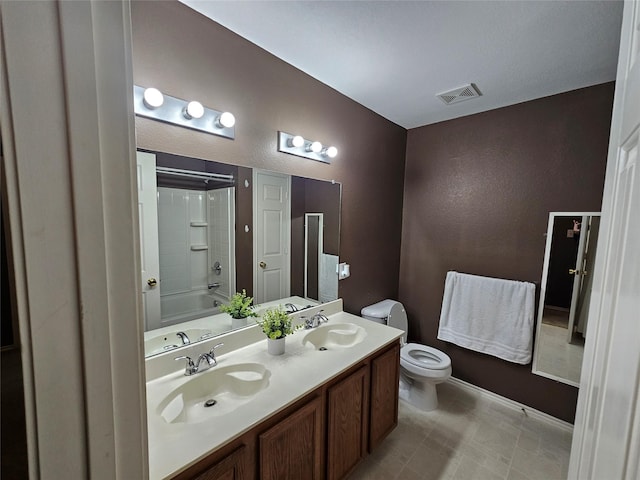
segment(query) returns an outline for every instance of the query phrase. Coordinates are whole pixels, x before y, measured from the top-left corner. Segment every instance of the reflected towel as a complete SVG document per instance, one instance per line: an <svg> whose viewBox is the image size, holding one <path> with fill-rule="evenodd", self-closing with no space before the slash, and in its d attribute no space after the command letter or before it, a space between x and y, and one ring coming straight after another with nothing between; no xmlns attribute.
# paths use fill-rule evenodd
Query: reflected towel
<svg viewBox="0 0 640 480"><path fill-rule="evenodd" d="M438 338L472 350L492 355L511 362L527 365L531 360L534 317L535 285L531 283L477 276L450 271L447 273L438 333Z"/></svg>

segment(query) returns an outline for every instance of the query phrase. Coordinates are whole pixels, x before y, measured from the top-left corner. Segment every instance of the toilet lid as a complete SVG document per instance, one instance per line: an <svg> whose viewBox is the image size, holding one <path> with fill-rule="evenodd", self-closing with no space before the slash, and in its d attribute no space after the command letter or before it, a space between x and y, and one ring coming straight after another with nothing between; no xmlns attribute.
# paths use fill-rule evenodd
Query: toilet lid
<svg viewBox="0 0 640 480"><path fill-rule="evenodd" d="M413 343L410 343L401 348L400 356L403 360L419 367L426 368L433 370L441 370L449 368L451 365L451 359L444 353L432 347Z"/></svg>

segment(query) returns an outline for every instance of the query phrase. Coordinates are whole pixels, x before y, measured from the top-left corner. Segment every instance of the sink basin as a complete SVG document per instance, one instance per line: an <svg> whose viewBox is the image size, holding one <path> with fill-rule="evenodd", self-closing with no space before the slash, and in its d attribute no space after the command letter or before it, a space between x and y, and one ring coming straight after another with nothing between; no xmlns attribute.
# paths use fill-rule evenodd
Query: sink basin
<svg viewBox="0 0 640 480"><path fill-rule="evenodd" d="M168 423L199 423L229 413L250 400L254 395L263 390L269 385L270 371L260 363L244 363L227 366L216 366L204 372L196 374L169 394L161 401L156 409L156 413Z"/></svg>
<svg viewBox="0 0 640 480"><path fill-rule="evenodd" d="M145 355L147 356L164 352L183 346L181 338L177 335L177 331L181 331L187 335L191 342L194 342L212 336L212 331L208 329L188 329L184 330L178 330L149 338L144 342L145 348Z"/></svg>
<svg viewBox="0 0 640 480"><path fill-rule="evenodd" d="M312 330L303 337L302 342L303 345L310 344L317 349L328 350L339 348L349 348L363 341L367 334L364 328L351 323L341 323L337 324L328 324L320 326Z"/></svg>

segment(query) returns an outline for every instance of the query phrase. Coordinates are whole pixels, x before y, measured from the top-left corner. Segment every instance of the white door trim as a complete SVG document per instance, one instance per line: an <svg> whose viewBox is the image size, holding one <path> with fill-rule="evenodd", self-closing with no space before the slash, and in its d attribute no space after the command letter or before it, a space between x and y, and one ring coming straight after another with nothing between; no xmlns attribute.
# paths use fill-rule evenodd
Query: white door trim
<svg viewBox="0 0 640 480"><path fill-rule="evenodd" d="M569 479L594 480L601 478L637 479L640 474L640 354L637 343L639 328L637 313L640 309L640 299L638 295L640 265L632 260L637 254L639 247L637 241L620 243L628 235L638 235L638 195L640 180L629 173L629 168L639 169L638 160L626 158L627 147L635 141L636 155L640 134L640 5L639 1L625 1L613 113L604 191L600 232L597 250L582 372L568 476Z"/></svg>
<svg viewBox="0 0 640 480"><path fill-rule="evenodd" d="M2 82L0 110L5 159L6 194L12 256L23 365L30 479L86 478L148 478L148 467L137 215L135 211L135 147L129 1L117 2L0 2L2 46Z"/></svg>

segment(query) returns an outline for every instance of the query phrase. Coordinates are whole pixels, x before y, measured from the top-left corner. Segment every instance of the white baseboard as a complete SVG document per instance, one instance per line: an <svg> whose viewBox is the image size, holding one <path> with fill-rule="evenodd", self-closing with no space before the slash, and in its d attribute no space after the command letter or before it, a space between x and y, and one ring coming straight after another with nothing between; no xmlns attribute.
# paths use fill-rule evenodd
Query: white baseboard
<svg viewBox="0 0 640 480"><path fill-rule="evenodd" d="M567 422L533 408L502 396L477 386L451 376L448 382L458 387L480 395L507 407L524 413L528 416L547 423L555 427L557 427L569 433L573 433L573 425Z"/></svg>

